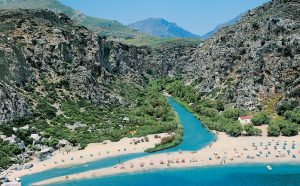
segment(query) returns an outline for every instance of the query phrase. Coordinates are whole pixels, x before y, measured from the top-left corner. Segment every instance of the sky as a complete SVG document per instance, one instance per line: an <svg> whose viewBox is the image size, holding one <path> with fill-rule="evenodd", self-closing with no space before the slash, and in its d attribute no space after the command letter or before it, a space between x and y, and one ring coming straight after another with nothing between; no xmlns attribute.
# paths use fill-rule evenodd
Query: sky
<svg viewBox="0 0 300 186"><path fill-rule="evenodd" d="M59 0L63 3L75 9L79 10L87 15L112 20L116 20L126 25L151 17L158 18L163 18L178 25L183 28L197 35L202 35L214 29L218 25L226 22L236 17L242 13L268 2L270 0Z"/></svg>

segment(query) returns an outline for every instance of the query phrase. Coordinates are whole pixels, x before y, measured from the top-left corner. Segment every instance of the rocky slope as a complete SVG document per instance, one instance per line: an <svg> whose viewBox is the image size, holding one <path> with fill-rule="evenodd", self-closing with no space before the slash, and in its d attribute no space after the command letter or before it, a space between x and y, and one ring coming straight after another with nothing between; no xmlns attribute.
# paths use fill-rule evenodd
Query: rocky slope
<svg viewBox="0 0 300 186"><path fill-rule="evenodd" d="M300 49L300 2L297 0L274 0L260 7L250 11L236 24L223 29L214 35L211 39L207 40L197 52L197 57L192 65L187 65L186 69L192 69L192 72L185 74L187 80L193 78L197 88L199 91L210 97L216 97L227 101L235 106L250 109L257 109L266 106L266 100L272 101L277 101L284 97L299 103Z"/></svg>
<svg viewBox="0 0 300 186"><path fill-rule="evenodd" d="M19 90L19 96L15 96L7 97L7 93L3 93L1 97L7 98L5 109L1 111L1 116L6 113L17 116L13 113L18 111L28 113L25 106L25 100L29 100L34 103L30 94L32 92L37 92L42 96L46 96L48 92L46 85L50 83L55 84L59 84L63 87L64 92L58 93L60 98L63 99L63 95L67 95L73 97L79 96L89 100L96 104L105 103L118 104L122 102L120 97L108 88L112 81L112 75L108 72L109 66L104 56L105 44L102 38L83 27L75 26L69 18L62 14L58 16L51 12L42 10L26 10L10 11L3 10L0 15L1 29L0 41L1 65L1 80L4 92L7 92L8 86ZM1 122L11 119L11 117L2 117ZM17 110L16 107L23 107Z"/></svg>
<svg viewBox="0 0 300 186"><path fill-rule="evenodd" d="M212 99L223 100L227 107L236 107L251 110L265 109L272 113L276 107L289 108L299 107L300 93L300 2L296 0L275 0L250 11L236 24L222 29L200 46L176 42L156 48L131 46L119 42L109 41L84 27L79 26L64 14L56 14L48 10L0 10L0 138L18 146L18 150L27 148L26 152L30 152L34 140L31 136L40 138L39 146L35 145L39 150L50 147L57 147L59 140L67 139L74 145L98 142L108 139L117 140L141 128L139 136L146 133L175 132L177 125L171 112L166 115L173 120L160 121L170 110L162 97L158 100L156 92L146 94L143 86L151 79L173 76L181 76L186 84L192 85L201 96ZM0 140L0 148L6 149L7 145ZM127 119L131 113L130 122L124 122L123 117ZM127 108L135 108L142 103L141 107L135 110ZM30 154L26 154L26 159L30 158ZM8 156L7 165L11 163ZM17 151L14 157L20 156ZM149 106L148 97L152 102Z"/></svg>
<svg viewBox="0 0 300 186"><path fill-rule="evenodd" d="M171 48L154 49L149 51L139 48L132 51L145 51L136 53L144 55L137 57L133 57L134 65L130 66L140 72L146 69L151 69L156 76L162 77L170 75L178 75L183 77L186 83L195 85L200 94L208 98L225 100L228 107L238 107L253 110L258 110L263 108L279 106L286 103L294 105L299 105L300 47L299 49L300 35L300 2L295 0L275 0L248 12L234 25L223 28L199 47L189 47L175 46ZM135 52L131 52L125 54L127 59L130 59L129 55ZM122 58L115 57L116 62Z"/></svg>
<svg viewBox="0 0 300 186"><path fill-rule="evenodd" d="M75 26L72 21L62 14L58 17L53 13L45 11L31 11L27 10L17 11L1 11L1 37L2 69L9 69L2 72L1 77L8 85L23 89L33 87L42 94L46 94L41 79L54 83L67 83L70 90L66 92L75 98L76 94L97 104L105 103L122 104L126 102L113 90L112 81L119 79L143 84L151 78L180 75L185 79L186 83L192 83L201 94L207 97L225 100L229 106L241 107L252 110L261 108L266 105L266 100L273 101L286 100L299 101L299 37L299 2L291 0L275 0L256 9L250 11L236 24L222 29L200 47L173 45L169 47L155 48L130 46L120 43L106 40L82 27Z"/></svg>

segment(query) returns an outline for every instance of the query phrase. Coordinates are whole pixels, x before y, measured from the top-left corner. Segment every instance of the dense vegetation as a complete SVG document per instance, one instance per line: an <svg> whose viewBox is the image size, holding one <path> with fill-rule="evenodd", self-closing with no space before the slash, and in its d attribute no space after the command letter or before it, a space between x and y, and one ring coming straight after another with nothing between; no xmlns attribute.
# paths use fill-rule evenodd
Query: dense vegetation
<svg viewBox="0 0 300 186"><path fill-rule="evenodd" d="M268 131L268 135L271 136L278 136L281 134L285 136L292 136L297 135L299 130L299 126L300 122L299 121L300 109L295 109L293 110L288 110L284 113L284 117L277 117L272 120L271 121L269 124Z"/></svg>
<svg viewBox="0 0 300 186"><path fill-rule="evenodd" d="M267 106L260 112L253 113L237 108L224 108L224 101L217 98L215 99L207 99L203 94L195 92L193 85L186 85L178 78L165 78L167 79L156 80L155 83L159 90L161 91L165 90L177 98L189 109L196 114L205 126L212 130L224 132L232 136L240 136L244 130L247 135L261 135L263 131L253 126L258 126L268 124L268 136L278 136L280 135L289 136L297 135L299 130L300 119L300 109L297 109L297 106L288 104L282 106L277 109L278 113L273 113L274 106ZM239 116L247 115L250 114L254 114L252 120L252 124L248 124L243 127L237 120ZM271 110L272 115L267 113Z"/></svg>
<svg viewBox="0 0 300 186"><path fill-rule="evenodd" d="M221 100L210 100L205 98L200 94L195 91L192 85L185 85L180 79L176 78L165 78L167 79L156 80L155 83L158 88L161 91L165 90L173 96L178 98L178 100L193 112L194 112L204 125L210 129L213 130L225 132L232 136L238 136L242 134L243 128L237 120L239 116L247 114L247 112L241 109L234 108L226 109L224 107L224 102ZM193 103L189 105L191 106L187 106L188 103Z"/></svg>
<svg viewBox="0 0 300 186"><path fill-rule="evenodd" d="M105 140L117 141L124 137L138 137L150 134L166 133L172 133L172 139L164 140L163 144L157 146L149 151L150 152L180 144L182 133L181 128L175 114L165 99L151 83L145 88L138 87L133 84L125 84L115 86L122 92L122 96L128 100L135 100L127 107L99 106L92 104L80 97L74 99L69 96L61 94L57 90L61 85L47 84L48 96L43 97L36 94L32 93L38 102L35 107L32 117L19 119L0 126L0 132L8 136L14 135L24 142L27 147L35 150L41 146L47 146L57 148L59 141L63 139L67 140L73 145L79 145L83 148L90 143L101 142ZM6 143L1 143L1 147L5 148L5 153L8 154L6 159L1 160L1 168L12 163L9 155L20 153ZM29 136L32 134L37 134L41 136L41 140L36 141L33 147L33 139ZM57 100L62 96L64 97L58 105Z"/></svg>
<svg viewBox="0 0 300 186"><path fill-rule="evenodd" d="M10 158L13 157L11 156L18 155L21 151L17 145L13 145L8 143L9 142L3 142L0 138L0 167L5 167L10 164L16 161Z"/></svg>
<svg viewBox="0 0 300 186"><path fill-rule="evenodd" d="M254 126L268 124L268 136L278 136L280 135L291 136L298 134L300 121L300 109L294 108L284 107L284 112L273 115L268 114L264 111L255 113L250 113L244 110L236 108L225 108L225 104L223 100L215 99L208 99L203 95L194 90L193 85L185 85L181 79L177 78L166 78L152 81L145 87L139 87L134 84L126 83L115 84L113 85L121 94L126 100L131 100L127 107L97 106L78 96L73 97L57 90L61 88L68 89L68 84L62 81L55 84L51 83L43 82L48 94L47 96L42 96L32 90L31 96L38 100L35 106L32 117L28 118L20 118L0 126L0 134L4 134L8 136L14 135L24 142L27 148L36 150L42 145L57 148L60 139L67 139L72 145L79 145L82 149L88 144L94 142L101 142L105 140L117 141L124 137L136 137L166 132L171 133L170 137L163 138L161 143L152 148L146 151L151 152L174 146L180 143L182 139L182 129L174 113L164 97L160 94L165 90L174 96L181 103L198 117L205 126L212 130L223 132L235 137L240 136L244 130L247 135L261 135L262 131ZM18 159L11 159L10 156L18 155L21 151L17 145L11 145L6 142L0 141L0 147L2 159L0 163L1 167L5 167ZM253 114L252 123L242 126L237 119L241 115ZM37 134L41 135L41 140L36 141L33 147L33 139L29 136L32 134ZM30 85L27 90L31 90Z"/></svg>

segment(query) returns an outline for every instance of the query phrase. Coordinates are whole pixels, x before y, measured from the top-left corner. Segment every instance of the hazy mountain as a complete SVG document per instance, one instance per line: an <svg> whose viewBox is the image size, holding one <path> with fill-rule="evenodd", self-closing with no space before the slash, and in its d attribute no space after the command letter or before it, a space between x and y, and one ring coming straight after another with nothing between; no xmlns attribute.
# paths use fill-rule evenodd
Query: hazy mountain
<svg viewBox="0 0 300 186"><path fill-rule="evenodd" d="M241 19L241 18L245 13L245 12L241 14L229 21L225 23L220 24L213 30L201 36L201 38L206 39L210 38L210 37L221 29L221 28L235 24L235 23Z"/></svg>
<svg viewBox="0 0 300 186"><path fill-rule="evenodd" d="M164 38L200 38L200 36L193 34L190 32L178 26L177 24L169 22L167 20L160 18L151 18L144 20L128 25L128 26L137 30L143 33L147 33L150 34Z"/></svg>
<svg viewBox="0 0 300 186"><path fill-rule="evenodd" d="M160 39L160 38L150 35L141 33L134 30L124 25L117 21L88 16L79 11L67 6L63 4L57 0L0 0L0 9L47 9L52 11L56 13L63 13L65 14L77 22L77 24L83 25L93 31L98 32L101 36L105 36L112 40L116 40L125 42L130 41L131 45L137 43L147 44L152 41L156 41Z"/></svg>

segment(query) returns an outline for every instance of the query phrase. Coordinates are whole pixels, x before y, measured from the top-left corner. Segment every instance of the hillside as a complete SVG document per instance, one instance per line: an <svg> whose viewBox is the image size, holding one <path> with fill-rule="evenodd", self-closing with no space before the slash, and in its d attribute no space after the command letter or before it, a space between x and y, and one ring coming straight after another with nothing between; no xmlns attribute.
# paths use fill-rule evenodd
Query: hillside
<svg viewBox="0 0 300 186"><path fill-rule="evenodd" d="M151 34L157 36L164 38L197 38L199 39L200 37L194 34L193 34L186 30L178 26L174 23L168 22L167 20L160 18L151 18L144 20L128 25L131 28L138 30L139 32Z"/></svg>
<svg viewBox="0 0 300 186"><path fill-rule="evenodd" d="M0 9L45 9L50 10L56 13L63 13L65 14L77 22L77 24L84 26L98 33L102 36L108 37L108 39L113 40L121 41L127 43L138 45L150 45L154 43L160 42L160 38L146 34L143 34L132 29L118 22L94 17L87 16L79 11L64 5L57 0L46 0L48 1L42 0L0 0Z"/></svg>
<svg viewBox="0 0 300 186"><path fill-rule="evenodd" d="M123 137L140 136L151 133L167 132L180 134L177 120L160 91L166 88L170 89L179 97L185 96L187 102L201 102L201 106L194 108L202 114L219 115L218 111L234 108L255 111L263 110L270 115L283 116L286 112L298 107L300 102L300 2L296 0L274 0L256 9L249 11L235 24L221 29L201 45L193 40L167 39L156 48L144 46L140 47L109 40L82 26L78 26L75 21L64 14L45 10L0 10L0 102L0 137L8 140L13 144L11 154L6 154L2 167L21 160L16 157L22 149L26 152L39 151L47 147L57 148L59 140L66 139L73 145L83 147L90 142L100 142L107 139L115 141ZM42 139L33 148L31 134L38 134ZM0 152L11 146L0 141ZM171 84L152 83L155 78ZM164 80L165 76L176 78L175 82ZM218 126L224 130L223 122L218 122ZM298 122L297 115L288 113ZM14 3L20 4L29 0L21 0ZM131 120L127 123L122 119L127 117ZM25 160L29 159L30 155L25 153ZM209 123L214 127L217 120ZM41 1L51 3L57 1ZM184 82L177 82L178 78ZM211 105L215 107L207 109ZM234 126L241 128L239 124ZM240 135L234 131L234 135ZM14 162L10 157L14 157Z"/></svg>
<svg viewBox="0 0 300 186"><path fill-rule="evenodd" d="M300 30L299 26L300 20L300 2L296 0L274 0L271 2L267 3L262 6L247 12L240 21L233 25L222 29L211 38L207 40L197 52L197 58L195 58L195 63L186 66L186 78L190 80L192 77L198 91L209 97L225 100L238 108L257 109L266 109L270 111L284 102L290 104L299 105L300 50L299 46Z"/></svg>
<svg viewBox="0 0 300 186"><path fill-rule="evenodd" d="M175 132L179 129L175 115L166 101L152 85L145 86L150 76L146 70L140 70L133 60L138 60L135 55L139 52L144 54L151 53L151 49L146 47L138 52L137 47L107 40L82 26L78 26L64 14L58 14L45 10L24 10L0 10L0 116L0 152L3 157L0 162L0 170L10 164L31 159L30 154L33 150L39 152L46 148L57 149L60 140L66 140L74 146L83 148L89 143L107 140L116 141L124 137L133 136L141 136L152 133ZM129 118L130 122L126 122L123 118ZM22 160L17 157L22 153ZM121 46L123 51L117 52ZM38 136L39 140L31 136Z"/></svg>

